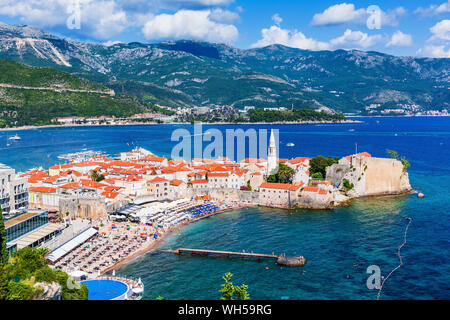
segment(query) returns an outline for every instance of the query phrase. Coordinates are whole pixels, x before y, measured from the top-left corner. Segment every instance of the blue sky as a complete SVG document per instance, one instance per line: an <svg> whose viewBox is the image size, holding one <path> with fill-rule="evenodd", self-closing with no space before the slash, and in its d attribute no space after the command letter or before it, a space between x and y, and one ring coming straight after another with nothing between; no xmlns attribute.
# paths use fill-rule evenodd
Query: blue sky
<svg viewBox="0 0 450 320"><path fill-rule="evenodd" d="M67 0L0 0L0 21L10 24L26 24L37 27L64 37L80 40L104 43L125 42L155 42L180 39L194 39L225 43L244 49L264 46L276 43L303 49L318 50L353 49L381 51L390 54L450 58L450 0L434 0L428 1L408 0L384 1L386 0L354 1L245 0Z"/></svg>

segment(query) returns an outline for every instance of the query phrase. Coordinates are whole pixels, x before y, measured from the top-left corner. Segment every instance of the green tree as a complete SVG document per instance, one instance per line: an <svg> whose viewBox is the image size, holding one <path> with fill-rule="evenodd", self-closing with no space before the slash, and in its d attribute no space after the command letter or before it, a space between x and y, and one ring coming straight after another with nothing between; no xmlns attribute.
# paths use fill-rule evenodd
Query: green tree
<svg viewBox="0 0 450 320"><path fill-rule="evenodd" d="M407 172L407 170L410 166L410 164L406 159L405 157L400 157L397 151L393 150L391 150L387 149L386 151L390 158L397 160L398 160L402 163L403 167L403 172Z"/></svg>
<svg viewBox="0 0 450 320"><path fill-rule="evenodd" d="M105 178L105 177L103 174L99 174L97 170L93 170L91 174L91 179L94 181L99 182L104 180Z"/></svg>
<svg viewBox="0 0 450 320"><path fill-rule="evenodd" d="M331 157L325 157L320 155L316 157L315 157L310 160L310 176L311 176L316 173L321 173L322 177L326 177L326 168L336 163L338 163L339 159L338 157L333 158Z"/></svg>
<svg viewBox="0 0 450 320"><path fill-rule="evenodd" d="M353 183L349 183L351 182L347 179L343 179L343 185L347 191L348 191L354 188L354 184Z"/></svg>
<svg viewBox="0 0 450 320"><path fill-rule="evenodd" d="M251 299L247 291L248 290L248 286L244 284L240 285L241 286L236 286L231 282L232 274L228 272L222 277L225 282L221 286L222 288L218 291L223 294L222 295L221 300L247 300Z"/></svg>
<svg viewBox="0 0 450 320"><path fill-rule="evenodd" d="M399 155L397 151L393 150L388 150L390 149L386 150L390 158L398 160L399 159Z"/></svg>
<svg viewBox="0 0 450 320"><path fill-rule="evenodd" d="M4 266L5 265L7 264L8 260L9 257L8 252L6 245L7 241L6 240L6 232L2 211L0 206L0 265Z"/></svg>
<svg viewBox="0 0 450 320"><path fill-rule="evenodd" d="M281 163L279 163L279 165L277 173L271 175L267 178L267 182L280 183L292 183L293 177L295 173L295 171L290 167L285 164Z"/></svg>
<svg viewBox="0 0 450 320"><path fill-rule="evenodd" d="M407 172L407 170L410 166L410 164L403 156L401 160L400 160L403 165L403 172Z"/></svg>
<svg viewBox="0 0 450 320"><path fill-rule="evenodd" d="M312 174L311 177L311 178L316 179L323 179L323 176L321 172L316 172Z"/></svg>
<svg viewBox="0 0 450 320"><path fill-rule="evenodd" d="M6 246L6 232L4 224L3 215L0 207L0 300L5 300L7 297L9 292L8 285L8 281L6 276L5 267L8 261L8 252Z"/></svg>

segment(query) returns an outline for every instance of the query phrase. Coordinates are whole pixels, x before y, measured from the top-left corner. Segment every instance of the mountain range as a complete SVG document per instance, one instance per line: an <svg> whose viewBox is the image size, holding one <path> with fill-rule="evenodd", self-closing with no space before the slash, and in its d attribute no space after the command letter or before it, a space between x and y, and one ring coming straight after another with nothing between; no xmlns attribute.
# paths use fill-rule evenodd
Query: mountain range
<svg viewBox="0 0 450 320"><path fill-rule="evenodd" d="M41 30L24 25L12 26L0 22L0 59L13 60L32 66L55 68L97 83L114 91L136 97L142 101L175 107L180 105L184 107L226 105L241 108L246 106L265 107L287 107L317 109L325 107L340 112L359 114L367 114L369 105L376 105L380 108L408 108L412 106L419 110L441 110L450 108L450 59L440 58L397 57L377 52L367 52L355 50L317 51L300 50L279 45L243 50L226 45L197 41L168 41L154 44L132 43L119 43L106 45L63 39Z"/></svg>

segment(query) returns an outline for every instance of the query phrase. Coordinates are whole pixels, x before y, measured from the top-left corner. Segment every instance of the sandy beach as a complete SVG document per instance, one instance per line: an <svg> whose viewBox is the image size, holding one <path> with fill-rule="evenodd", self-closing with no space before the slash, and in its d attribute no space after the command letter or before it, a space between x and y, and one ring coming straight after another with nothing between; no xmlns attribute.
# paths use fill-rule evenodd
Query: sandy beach
<svg viewBox="0 0 450 320"><path fill-rule="evenodd" d="M232 211L256 206L255 204L243 204L238 206L228 208L211 213L191 220L170 228L166 231L160 235L158 239L152 241L134 253L111 266L103 270L101 273L103 275L114 270L116 270L129 263L139 257L155 248L158 245L165 240L164 238L168 235L181 228L187 225L210 217L216 215L223 213Z"/></svg>

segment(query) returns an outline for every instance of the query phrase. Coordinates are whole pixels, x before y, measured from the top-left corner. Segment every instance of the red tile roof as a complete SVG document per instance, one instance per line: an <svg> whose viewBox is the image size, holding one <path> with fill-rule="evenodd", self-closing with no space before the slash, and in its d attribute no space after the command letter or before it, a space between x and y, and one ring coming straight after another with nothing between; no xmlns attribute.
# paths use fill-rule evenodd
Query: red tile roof
<svg viewBox="0 0 450 320"><path fill-rule="evenodd" d="M318 192L319 190L319 188L315 187L306 187L302 190L304 191L311 192Z"/></svg>
<svg viewBox="0 0 450 320"><path fill-rule="evenodd" d="M54 170L61 169L68 169L73 167L73 164L69 163L70 164L61 164L50 167L49 169L56 169Z"/></svg>
<svg viewBox="0 0 450 320"><path fill-rule="evenodd" d="M56 181L59 177L58 175L54 175L56 176L52 176L43 181L45 183L52 183Z"/></svg>
<svg viewBox="0 0 450 320"><path fill-rule="evenodd" d="M154 179L149 182L151 182L156 183L170 181L164 178L159 177L155 177Z"/></svg>
<svg viewBox="0 0 450 320"><path fill-rule="evenodd" d="M115 186L107 186L103 188L104 191L109 192L116 191L120 189L121 189L121 187Z"/></svg>
<svg viewBox="0 0 450 320"><path fill-rule="evenodd" d="M112 192L104 191L106 192L102 192L101 195L103 195L108 198L112 199L116 198L119 194L118 192Z"/></svg>
<svg viewBox="0 0 450 320"><path fill-rule="evenodd" d="M56 188L48 187L44 187L40 186L42 187L29 187L29 191L35 192L50 193L55 193L57 189Z"/></svg>
<svg viewBox="0 0 450 320"><path fill-rule="evenodd" d="M81 182L82 185L86 187L93 188L95 188L106 187L107 185L94 181L85 179L82 179Z"/></svg>
<svg viewBox="0 0 450 320"><path fill-rule="evenodd" d="M182 184L183 182L184 181L180 180L175 179L171 181L170 184L176 186L178 186Z"/></svg>
<svg viewBox="0 0 450 320"><path fill-rule="evenodd" d="M162 162L167 159L163 157L159 157L155 155L150 155L146 157L141 160L145 161L160 162Z"/></svg>
<svg viewBox="0 0 450 320"><path fill-rule="evenodd" d="M260 185L260 188L278 189L290 190L289 189L294 185L288 184L276 183L264 182Z"/></svg>
<svg viewBox="0 0 450 320"><path fill-rule="evenodd" d="M80 187L79 183L75 182L71 182L73 183L68 183L61 186L61 188L68 189L75 189L80 188Z"/></svg>
<svg viewBox="0 0 450 320"><path fill-rule="evenodd" d="M311 160L311 158L305 157L298 157L294 158L288 161L292 164L296 164L304 162L307 160Z"/></svg>
<svg viewBox="0 0 450 320"><path fill-rule="evenodd" d="M208 174L208 177L227 177L229 176L229 172L212 172Z"/></svg>

